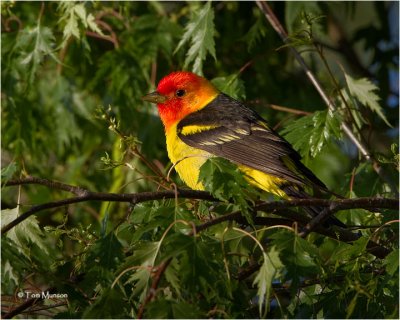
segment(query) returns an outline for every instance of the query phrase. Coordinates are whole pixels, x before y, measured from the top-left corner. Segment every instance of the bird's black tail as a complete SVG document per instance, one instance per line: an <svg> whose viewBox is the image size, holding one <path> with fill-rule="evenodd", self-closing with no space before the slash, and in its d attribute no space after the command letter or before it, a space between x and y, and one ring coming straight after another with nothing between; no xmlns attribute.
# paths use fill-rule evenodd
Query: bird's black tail
<svg viewBox="0 0 400 320"><path fill-rule="evenodd" d="M283 186L282 189L290 198L303 199L311 198L311 196L302 190L290 185L286 186ZM334 216L331 216L325 221L324 226L326 226L335 225L344 228L348 227ZM313 207L305 207L304 210L308 213L313 217L314 217L320 214L324 209L323 207L311 206Z"/></svg>

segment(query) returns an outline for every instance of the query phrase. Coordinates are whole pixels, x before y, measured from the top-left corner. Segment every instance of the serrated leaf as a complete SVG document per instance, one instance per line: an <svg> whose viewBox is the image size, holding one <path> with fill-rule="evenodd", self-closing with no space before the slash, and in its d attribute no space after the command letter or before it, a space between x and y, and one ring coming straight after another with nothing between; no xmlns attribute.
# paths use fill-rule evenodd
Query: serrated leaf
<svg viewBox="0 0 400 320"><path fill-rule="evenodd" d="M332 136L338 139L341 137L339 116L335 116L334 112L330 110L320 112L316 112L313 116L314 129L311 134L310 141L310 146L311 156L314 157L321 151L323 147L326 143Z"/></svg>
<svg viewBox="0 0 400 320"><path fill-rule="evenodd" d="M220 266L215 259L210 259L210 252L215 252L215 248L213 245L218 246L219 249L220 244L216 242L209 243L204 240L201 242L194 239L186 249L186 252L183 253L180 262L181 268L179 273L181 282L190 290L198 290L200 287L205 298L209 301L218 294L217 289L215 285L220 276L218 273Z"/></svg>
<svg viewBox="0 0 400 320"><path fill-rule="evenodd" d="M3 184L4 185L7 181L11 179L14 174L17 170L17 167L15 162L12 162L5 167L1 169L1 180Z"/></svg>
<svg viewBox="0 0 400 320"><path fill-rule="evenodd" d="M199 180L204 185L206 190L213 194L217 198L225 202L233 201L242 211L249 223L253 222L250 212L250 195L254 196L258 194L256 190L248 183L236 165L225 159L215 157L207 160L200 169Z"/></svg>
<svg viewBox="0 0 400 320"><path fill-rule="evenodd" d="M85 27L87 27L86 18L86 10L83 3L78 3L80 4L75 4L72 8L72 10L81 20Z"/></svg>
<svg viewBox="0 0 400 320"><path fill-rule="evenodd" d="M140 300L143 300L145 298L151 274L151 270L154 266L158 251L160 242L143 242L135 248L133 255L127 259L125 263L120 268L119 273L125 269L133 266L137 266L138 268L129 278L126 283L134 283L134 287L132 291L134 295L140 294Z"/></svg>
<svg viewBox="0 0 400 320"><path fill-rule="evenodd" d="M26 219L18 224L13 228L8 231L5 236L11 240L17 245L17 249L21 252L23 252L25 247L33 243L39 247L43 252L48 253L48 249L43 237L44 236L42 231L39 227L38 222L35 216L31 216ZM1 227L2 227L8 224L19 216L19 207L12 209L7 209L1 210Z"/></svg>
<svg viewBox="0 0 400 320"><path fill-rule="evenodd" d="M169 300L163 299L158 299L150 303L146 307L146 312L145 314L146 318L159 319L196 319L205 318L204 314L200 310L197 305L193 303L189 303L182 301L177 302Z"/></svg>
<svg viewBox="0 0 400 320"><path fill-rule="evenodd" d="M238 74L234 74L224 77L218 77L211 80L212 83L222 92L236 99L240 99L243 100L246 98L245 89L243 81L239 79Z"/></svg>
<svg viewBox="0 0 400 320"><path fill-rule="evenodd" d="M214 36L215 35L214 16L214 12L211 6L211 1L209 1L202 9L197 12L195 12L186 27L185 32L181 40L175 50L175 52L179 51L184 44L190 42L191 45L187 53L184 65L185 68L194 61L192 71L201 75L202 75L202 66L203 62L206 58L207 53L211 54L216 60Z"/></svg>
<svg viewBox="0 0 400 320"><path fill-rule="evenodd" d="M133 259L142 265L151 266L153 266L155 262L156 257L160 244L160 242L145 242L143 243L142 243L134 250Z"/></svg>
<svg viewBox="0 0 400 320"><path fill-rule="evenodd" d="M256 22L251 27L248 32L247 32L243 38L246 42L247 44L248 52L252 51L251 50L255 45L261 38L265 37L267 30L265 24L265 18L261 15L260 14L257 18Z"/></svg>
<svg viewBox="0 0 400 320"><path fill-rule="evenodd" d="M83 313L83 318L97 319L126 318L125 310L127 306L126 302L122 298L122 294L115 289L105 289L101 294Z"/></svg>
<svg viewBox="0 0 400 320"><path fill-rule="evenodd" d="M180 296L181 286L179 274L179 264L177 259L173 259L169 266L168 267L165 271L165 278L166 280L171 286L175 291L178 296Z"/></svg>
<svg viewBox="0 0 400 320"><path fill-rule="evenodd" d="M39 24L32 29L26 28L19 33L16 41L15 48L20 51L19 62L20 66L27 70L26 75L30 84L32 84L38 67L42 62L46 56L50 56L56 63L61 63L54 53L54 43L55 39L51 29L47 27L43 27Z"/></svg>
<svg viewBox="0 0 400 320"><path fill-rule="evenodd" d="M378 95L374 92L380 89L367 78L354 79L350 76L348 74L344 73L348 89L351 95L355 97L361 104L367 107L374 112L390 127L393 127L388 121L384 113L382 108L379 103L380 99Z"/></svg>
<svg viewBox="0 0 400 320"><path fill-rule="evenodd" d="M269 299L271 295L272 291L272 281L278 276L280 272L283 267L283 265L279 257L279 253L273 245L268 253L263 254L264 259L263 263L254 280L252 285L256 285L258 289L257 291L260 317L264 317L269 309ZM263 310L263 306L265 306L265 311L264 316L262 310Z"/></svg>
<svg viewBox="0 0 400 320"><path fill-rule="evenodd" d="M285 4L285 22L289 35L299 30L303 30L309 27L303 16L305 14L310 15L309 19L312 21L314 16L320 16L322 12L318 4L312 1L308 2L297 2L295 1L293 2L290 1ZM321 27L317 26L316 31L320 32ZM312 24L315 30L315 23Z"/></svg>
<svg viewBox="0 0 400 320"><path fill-rule="evenodd" d="M341 128L341 122L339 113L326 110L324 111L318 111L311 115L303 117L290 123L281 133L293 146L297 150L304 156L308 156L309 153L313 158L320 153L325 144L329 142L333 138L340 139L341 135L340 126Z"/></svg>
<svg viewBox="0 0 400 320"><path fill-rule="evenodd" d="M312 276L320 271L318 261L319 253L317 248L306 240L293 233L286 230L282 230L271 235L271 245L275 246L280 253L282 261L285 265L285 278L291 281L291 289L296 290L301 279L307 276Z"/></svg>
<svg viewBox="0 0 400 320"><path fill-rule="evenodd" d="M79 21L85 29L89 29L101 35L104 35L100 28L98 26L93 15L91 13L87 14L85 6L83 3L73 2L61 2L59 5L59 9L62 13L62 15L58 22L66 22L63 31L63 41L62 46L65 46L67 40L72 36L78 39L80 39L81 32L79 28Z"/></svg>
<svg viewBox="0 0 400 320"><path fill-rule="evenodd" d="M103 238L96 242L94 246L92 247L88 256L88 261L95 261L102 267L108 270L113 269L123 260L124 256L122 249L122 245L121 244L116 237L111 231L110 233Z"/></svg>
<svg viewBox="0 0 400 320"><path fill-rule="evenodd" d="M1 243L1 266L2 292L9 292L10 295L14 290L14 288L20 284L21 279L24 275L24 271L27 270L31 263L31 261L23 254L16 248L15 242L14 242L5 236L2 236Z"/></svg>
<svg viewBox="0 0 400 320"><path fill-rule="evenodd" d="M78 39L80 38L80 34L78 24L78 22L75 16L73 14L69 16L69 18L66 23L63 31L64 41L65 41L71 36L73 36Z"/></svg>

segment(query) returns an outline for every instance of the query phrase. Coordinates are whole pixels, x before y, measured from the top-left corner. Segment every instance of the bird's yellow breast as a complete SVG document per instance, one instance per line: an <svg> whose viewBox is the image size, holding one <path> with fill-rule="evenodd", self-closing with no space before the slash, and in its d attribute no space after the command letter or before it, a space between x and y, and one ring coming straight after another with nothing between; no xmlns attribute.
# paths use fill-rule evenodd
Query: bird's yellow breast
<svg viewBox="0 0 400 320"><path fill-rule="evenodd" d="M202 184L198 182L200 168L208 158L212 157L213 155L200 149L194 148L184 143L177 135L177 125L172 125L168 130L166 137L167 150L169 158L173 164L181 179L191 188L197 190L205 190Z"/></svg>
<svg viewBox="0 0 400 320"><path fill-rule="evenodd" d="M200 190L204 190L204 186L198 182L200 168L208 158L215 156L208 152L190 146L184 143L177 135L177 125L172 125L169 129L166 135L166 140L168 155L180 177L190 189ZM238 165L239 169L244 173L247 180L253 185L268 192L272 193L281 197L287 197L286 195L279 187L286 180L272 176L258 170L247 167L248 166ZM202 129L197 127L192 130L200 130Z"/></svg>

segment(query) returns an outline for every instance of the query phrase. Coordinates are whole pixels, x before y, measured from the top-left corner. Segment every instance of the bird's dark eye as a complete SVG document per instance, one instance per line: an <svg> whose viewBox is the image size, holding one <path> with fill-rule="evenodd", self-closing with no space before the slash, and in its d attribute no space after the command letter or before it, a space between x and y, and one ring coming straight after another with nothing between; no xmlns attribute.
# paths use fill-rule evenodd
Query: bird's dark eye
<svg viewBox="0 0 400 320"><path fill-rule="evenodd" d="M186 91L182 89L178 89L176 92L176 96L179 97L181 97L185 95Z"/></svg>

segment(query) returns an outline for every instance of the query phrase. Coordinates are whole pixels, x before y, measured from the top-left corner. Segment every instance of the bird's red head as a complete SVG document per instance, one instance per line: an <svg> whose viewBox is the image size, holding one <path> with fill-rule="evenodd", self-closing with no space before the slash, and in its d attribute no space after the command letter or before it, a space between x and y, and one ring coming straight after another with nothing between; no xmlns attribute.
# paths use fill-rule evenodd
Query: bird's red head
<svg viewBox="0 0 400 320"><path fill-rule="evenodd" d="M157 104L160 116L166 130L189 114L203 108L218 95L219 91L206 79L190 72L179 71L171 73L160 80L156 91L143 97L143 99Z"/></svg>

